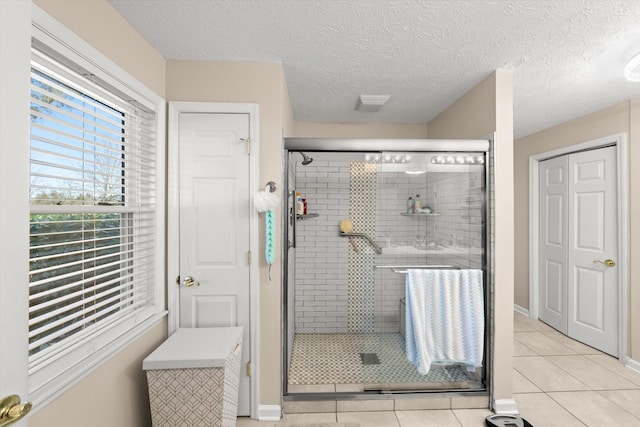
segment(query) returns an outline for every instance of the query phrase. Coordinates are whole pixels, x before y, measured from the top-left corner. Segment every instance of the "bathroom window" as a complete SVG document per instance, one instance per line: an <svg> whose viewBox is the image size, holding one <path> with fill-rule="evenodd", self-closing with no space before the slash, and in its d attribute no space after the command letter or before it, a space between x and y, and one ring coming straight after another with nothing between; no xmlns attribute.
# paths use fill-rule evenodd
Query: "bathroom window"
<svg viewBox="0 0 640 427"><path fill-rule="evenodd" d="M32 51L30 107L29 319L28 369L32 396L46 398L52 391L53 378L59 387L110 354L114 348L125 343L152 323L162 311L162 217L157 208L162 205L163 173L156 168L163 153L159 149L158 102L113 79L113 75L91 63L76 62L35 39Z"/></svg>

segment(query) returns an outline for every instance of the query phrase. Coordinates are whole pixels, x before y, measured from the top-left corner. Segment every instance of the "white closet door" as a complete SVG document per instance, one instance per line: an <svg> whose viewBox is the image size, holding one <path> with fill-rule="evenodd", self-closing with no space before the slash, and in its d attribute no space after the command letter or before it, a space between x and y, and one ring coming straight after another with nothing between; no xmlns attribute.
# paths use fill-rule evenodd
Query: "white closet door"
<svg viewBox="0 0 640 427"><path fill-rule="evenodd" d="M568 234L567 229L568 209L567 192L568 160L566 156L556 158L540 162L539 184L540 198L539 203L540 243L539 241L540 254L539 259L540 299L539 319L567 335L567 282Z"/></svg>
<svg viewBox="0 0 640 427"><path fill-rule="evenodd" d="M541 162L539 178L540 200L539 272L540 282L540 302L539 319L572 338L612 355L618 356L618 268L616 264L618 243L617 181L616 147L608 147L566 155Z"/></svg>
<svg viewBox="0 0 640 427"><path fill-rule="evenodd" d="M618 265L606 266L605 260L617 261L617 237L617 179L616 150L614 146L600 149L573 154L569 155L569 185L570 203L569 210L568 295L568 335L573 338L614 356L618 355Z"/></svg>

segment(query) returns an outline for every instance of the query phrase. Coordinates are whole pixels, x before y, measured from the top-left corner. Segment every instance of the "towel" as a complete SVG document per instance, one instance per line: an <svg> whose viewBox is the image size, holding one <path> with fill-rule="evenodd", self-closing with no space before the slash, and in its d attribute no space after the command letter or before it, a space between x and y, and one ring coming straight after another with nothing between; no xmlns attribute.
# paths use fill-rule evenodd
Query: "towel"
<svg viewBox="0 0 640 427"><path fill-rule="evenodd" d="M406 354L409 361L416 366L420 374L428 374L432 364L462 364L472 367L481 367L484 348L484 303L482 270L423 270L411 269L407 272L406 285Z"/></svg>

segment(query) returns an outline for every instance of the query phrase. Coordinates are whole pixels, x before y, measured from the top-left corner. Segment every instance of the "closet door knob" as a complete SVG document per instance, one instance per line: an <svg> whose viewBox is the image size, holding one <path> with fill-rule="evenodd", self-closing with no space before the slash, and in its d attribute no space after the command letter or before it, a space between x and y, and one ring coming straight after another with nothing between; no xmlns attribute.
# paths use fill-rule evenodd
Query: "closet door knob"
<svg viewBox="0 0 640 427"><path fill-rule="evenodd" d="M186 276L184 279L183 284L188 287L190 287L194 285L199 286L200 286L200 283L194 280L194 278L190 276Z"/></svg>
<svg viewBox="0 0 640 427"><path fill-rule="evenodd" d="M594 260L593 263L600 263L606 266L607 267L614 267L616 264L614 260L610 259L607 259L603 261L599 260Z"/></svg>

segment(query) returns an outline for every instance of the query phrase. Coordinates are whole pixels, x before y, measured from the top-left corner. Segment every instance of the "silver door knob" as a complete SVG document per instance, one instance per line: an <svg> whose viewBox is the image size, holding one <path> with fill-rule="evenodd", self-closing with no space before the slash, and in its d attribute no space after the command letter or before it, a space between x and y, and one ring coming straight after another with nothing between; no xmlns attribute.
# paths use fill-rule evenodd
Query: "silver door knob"
<svg viewBox="0 0 640 427"><path fill-rule="evenodd" d="M607 259L603 261L599 260L594 260L593 263L600 263L606 266L607 267L614 267L616 264L614 260L610 259Z"/></svg>
<svg viewBox="0 0 640 427"><path fill-rule="evenodd" d="M200 283L194 280L195 279L191 276L186 276L183 281L183 284L188 287L194 286L200 286Z"/></svg>

